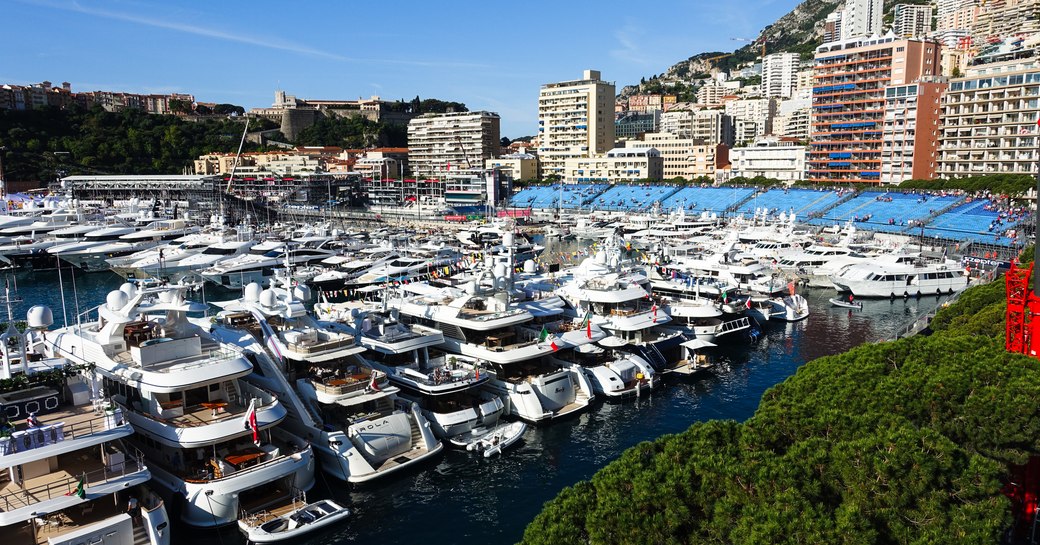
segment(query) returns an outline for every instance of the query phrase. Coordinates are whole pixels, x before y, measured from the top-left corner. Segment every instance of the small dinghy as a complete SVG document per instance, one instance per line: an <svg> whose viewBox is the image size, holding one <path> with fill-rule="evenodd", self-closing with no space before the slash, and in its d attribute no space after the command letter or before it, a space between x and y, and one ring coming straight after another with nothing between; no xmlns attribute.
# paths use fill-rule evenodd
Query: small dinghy
<svg viewBox="0 0 1040 545"><path fill-rule="evenodd" d="M246 536L249 542L258 543L272 543L295 538L329 526L347 518L350 513L348 509L331 500L322 500L310 504L306 504L280 515L266 512L257 513L246 517L238 521L240 529Z"/></svg>
<svg viewBox="0 0 1040 545"><path fill-rule="evenodd" d="M835 306L845 308L858 309L862 309L862 303L856 302L850 302L846 300L832 298L828 300Z"/></svg>
<svg viewBox="0 0 1040 545"><path fill-rule="evenodd" d="M483 452L484 457L488 458L495 454L499 454L506 448L516 443L527 429L526 423L520 422L512 422L489 429L485 428L475 428L471 432L453 437L448 441L457 446L465 447L467 451Z"/></svg>

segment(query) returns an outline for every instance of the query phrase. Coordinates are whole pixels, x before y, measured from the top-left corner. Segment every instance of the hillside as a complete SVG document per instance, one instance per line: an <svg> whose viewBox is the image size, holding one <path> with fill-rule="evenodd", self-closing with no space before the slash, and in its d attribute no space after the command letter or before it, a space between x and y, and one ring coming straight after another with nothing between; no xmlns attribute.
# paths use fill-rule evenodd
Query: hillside
<svg viewBox="0 0 1040 545"><path fill-rule="evenodd" d="M756 38L758 42L746 45L733 51L722 52L718 51L698 53L673 65L659 75L643 78L644 84L623 86L618 95L625 97L638 92L652 92L663 91L667 88L677 86L680 94L684 87L708 77L713 67L723 70L733 70L740 65L761 59L761 40L765 38L767 54L778 52L798 52L803 60L811 59L815 48L822 43L824 24L827 15L843 5L843 0L805 0L775 22L765 27ZM885 0L885 25L889 24L895 4L928 4L932 0ZM729 53L733 55L713 62L705 61L710 58Z"/></svg>
<svg viewBox="0 0 1040 545"><path fill-rule="evenodd" d="M1017 466L1040 454L1040 408L1030 402L1040 391L1035 359L1004 351L1004 282L1000 281L966 291L958 302L935 316L932 335L866 345L806 364L792 377L766 392L755 415L746 422L714 421L693 424L687 431L635 446L588 480L566 489L548 503L524 533L524 544L693 543L867 543L962 544L997 543L1011 525L1013 504L1002 491Z"/></svg>

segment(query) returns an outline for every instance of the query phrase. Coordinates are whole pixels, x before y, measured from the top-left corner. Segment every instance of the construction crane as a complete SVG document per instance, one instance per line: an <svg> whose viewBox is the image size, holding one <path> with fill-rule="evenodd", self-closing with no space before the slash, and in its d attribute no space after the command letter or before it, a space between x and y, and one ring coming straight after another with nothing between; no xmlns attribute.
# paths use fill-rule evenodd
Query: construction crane
<svg viewBox="0 0 1040 545"><path fill-rule="evenodd" d="M765 38L757 39L740 38L732 37L731 40L748 43L753 45L761 42L761 55L764 62L766 54L766 45L767 41Z"/></svg>

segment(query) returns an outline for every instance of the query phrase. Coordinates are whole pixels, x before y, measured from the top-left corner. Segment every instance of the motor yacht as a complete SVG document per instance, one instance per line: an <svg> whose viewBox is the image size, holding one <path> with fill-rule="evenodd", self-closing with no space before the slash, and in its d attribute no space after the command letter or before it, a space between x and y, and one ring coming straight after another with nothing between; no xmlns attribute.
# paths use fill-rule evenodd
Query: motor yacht
<svg viewBox="0 0 1040 545"><path fill-rule="evenodd" d="M848 265L830 278L838 292L849 292L858 297L884 297L913 296L952 293L964 290L969 282L967 272L959 262L943 258L937 261L928 261L919 254L903 253L883 255L865 262Z"/></svg>
<svg viewBox="0 0 1040 545"><path fill-rule="evenodd" d="M157 490L183 522L196 527L216 527L236 522L240 511L258 508L313 486L315 466L310 445L277 425L286 419L287 409L275 394L241 379L253 373L253 364L242 350L211 335L208 329L188 320L188 314L205 312L207 306L185 300L184 296L191 285L170 285L140 288L127 284L108 294L105 303L96 308L97 318L48 333L51 356L64 357L76 364L94 364L95 396L120 409L137 432L127 441L145 454Z"/></svg>

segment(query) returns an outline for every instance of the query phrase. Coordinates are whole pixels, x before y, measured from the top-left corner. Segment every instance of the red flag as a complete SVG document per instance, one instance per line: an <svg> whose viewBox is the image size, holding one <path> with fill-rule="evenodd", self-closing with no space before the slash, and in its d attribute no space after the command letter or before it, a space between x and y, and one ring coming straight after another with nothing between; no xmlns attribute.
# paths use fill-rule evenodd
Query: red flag
<svg viewBox="0 0 1040 545"><path fill-rule="evenodd" d="M551 348L554 352L559 350L559 348L555 341L553 340L550 345Z"/></svg>
<svg viewBox="0 0 1040 545"><path fill-rule="evenodd" d="M656 323L657 319L657 307L655 303L652 307L653 317L653 322Z"/></svg>
<svg viewBox="0 0 1040 545"><path fill-rule="evenodd" d="M746 300L746 308L749 309L752 307L752 301L750 296L748 296Z"/></svg>
<svg viewBox="0 0 1040 545"><path fill-rule="evenodd" d="M587 337L588 339L592 339L592 337L591 320L587 320Z"/></svg>
<svg viewBox="0 0 1040 545"><path fill-rule="evenodd" d="M375 375L373 372L369 386L368 385L369 389L373 390L377 392L381 392L381 390L378 385L376 379Z"/></svg>
<svg viewBox="0 0 1040 545"><path fill-rule="evenodd" d="M245 427L252 430L253 437L253 441L256 445L260 443L258 429L256 410L256 398L251 399L249 407L245 414Z"/></svg>

